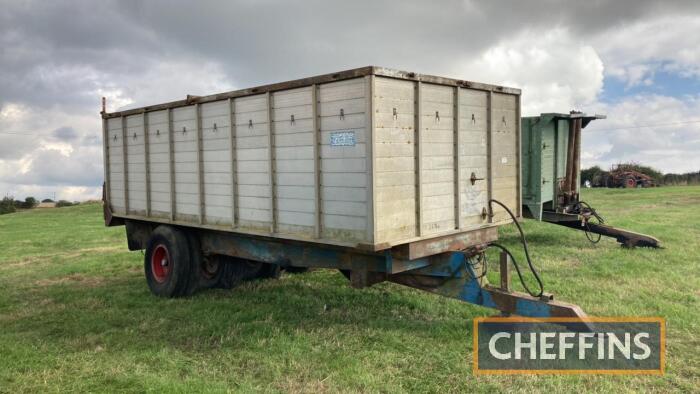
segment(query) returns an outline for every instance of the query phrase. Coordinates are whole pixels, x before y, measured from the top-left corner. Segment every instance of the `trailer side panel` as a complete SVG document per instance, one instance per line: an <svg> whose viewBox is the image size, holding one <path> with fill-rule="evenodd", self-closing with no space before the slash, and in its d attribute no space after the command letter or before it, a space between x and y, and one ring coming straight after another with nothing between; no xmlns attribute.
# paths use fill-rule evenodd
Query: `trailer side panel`
<svg viewBox="0 0 700 394"><path fill-rule="evenodd" d="M519 90L372 67L361 69L204 97L189 96L187 100L103 115L105 122L106 198L113 215L117 217L379 250L411 242L453 235L510 222L509 217L494 205L495 217L489 216L489 198L501 200L519 214Z"/></svg>

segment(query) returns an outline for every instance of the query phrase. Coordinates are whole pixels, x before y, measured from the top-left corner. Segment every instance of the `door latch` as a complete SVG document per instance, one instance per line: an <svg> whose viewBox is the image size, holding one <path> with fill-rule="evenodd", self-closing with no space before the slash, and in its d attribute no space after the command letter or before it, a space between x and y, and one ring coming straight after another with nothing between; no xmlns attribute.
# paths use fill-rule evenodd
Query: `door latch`
<svg viewBox="0 0 700 394"><path fill-rule="evenodd" d="M477 178L476 174L473 171L471 174L470 180L472 185L474 185L476 181L483 180L486 178Z"/></svg>

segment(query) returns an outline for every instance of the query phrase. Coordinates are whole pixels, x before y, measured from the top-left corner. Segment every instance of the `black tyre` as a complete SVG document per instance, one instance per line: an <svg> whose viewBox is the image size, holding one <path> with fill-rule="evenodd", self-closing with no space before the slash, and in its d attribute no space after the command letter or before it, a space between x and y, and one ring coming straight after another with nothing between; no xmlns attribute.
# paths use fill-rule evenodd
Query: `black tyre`
<svg viewBox="0 0 700 394"><path fill-rule="evenodd" d="M274 264L260 263L261 265L260 269L253 279L260 279L264 278L279 279L281 273L281 269L280 265Z"/></svg>
<svg viewBox="0 0 700 394"><path fill-rule="evenodd" d="M187 237L184 232L176 228L168 226L159 226L154 231L147 244L144 262L145 275L149 288L154 295L165 297L180 297L188 294L190 279L192 271L192 266L189 243Z"/></svg>
<svg viewBox="0 0 700 394"><path fill-rule="evenodd" d="M188 290L188 294L192 294L202 289L206 289L214 287L218 284L222 271L223 264L219 255L204 255L201 246L199 238L196 233L189 233L187 237L192 264L192 271Z"/></svg>
<svg viewBox="0 0 700 394"><path fill-rule="evenodd" d="M260 274L262 267L262 263L252 261L228 256L219 256L221 260L221 272L216 287L227 289L230 289L235 287L245 280L255 279Z"/></svg>
<svg viewBox="0 0 700 394"><path fill-rule="evenodd" d="M289 266L283 269L286 271L286 272L294 274L298 274L308 272L309 268L307 267L297 267Z"/></svg>

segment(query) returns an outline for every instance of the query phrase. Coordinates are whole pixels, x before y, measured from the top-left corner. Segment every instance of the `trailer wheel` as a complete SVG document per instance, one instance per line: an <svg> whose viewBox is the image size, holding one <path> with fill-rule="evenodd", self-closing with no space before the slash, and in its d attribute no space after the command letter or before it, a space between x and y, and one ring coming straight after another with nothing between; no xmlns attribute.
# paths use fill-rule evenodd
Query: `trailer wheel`
<svg viewBox="0 0 700 394"><path fill-rule="evenodd" d="M222 259L222 271L216 287L230 289L235 287L244 281L256 279L269 278L278 279L281 273L281 269L279 265L265 263L244 259L227 256L220 256Z"/></svg>
<svg viewBox="0 0 700 394"><path fill-rule="evenodd" d="M244 281L256 278L261 269L261 263L239 258L221 255L219 256L221 263L221 272L216 287L226 289L230 289L235 287Z"/></svg>
<svg viewBox="0 0 700 394"><path fill-rule="evenodd" d="M187 294L191 272L191 257L187 237L181 230L168 226L159 226L153 232L147 244L144 262L145 275L149 288L154 295L165 297L179 297Z"/></svg>
<svg viewBox="0 0 700 394"><path fill-rule="evenodd" d="M199 290L211 288L217 285L220 278L223 265L218 255L204 255L201 246L199 238L195 233L190 232L187 237L192 264L192 270L188 292L188 294L192 294Z"/></svg>
<svg viewBox="0 0 700 394"><path fill-rule="evenodd" d="M281 268L279 264L260 263L261 265L260 269L255 277L256 278L264 278L279 279L281 272Z"/></svg>

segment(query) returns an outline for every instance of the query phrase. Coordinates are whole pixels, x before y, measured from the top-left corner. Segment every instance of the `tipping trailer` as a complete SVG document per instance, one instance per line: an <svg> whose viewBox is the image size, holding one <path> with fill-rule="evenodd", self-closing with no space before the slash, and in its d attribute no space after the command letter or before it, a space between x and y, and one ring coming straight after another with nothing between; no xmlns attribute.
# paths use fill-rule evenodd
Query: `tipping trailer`
<svg viewBox="0 0 700 394"><path fill-rule="evenodd" d="M568 114L560 113L544 113L539 116L522 117L522 169L523 173L522 192L522 208L525 217L548 222L583 231L591 242L596 243L604 236L615 238L621 245L629 247L641 246L650 247L660 247L659 240L651 236L613 227L605 224L603 218L596 210L580 199L580 173L581 139L582 130L593 120L606 118L600 115L588 115L573 111ZM598 234L597 238L590 234Z"/></svg>
<svg viewBox="0 0 700 394"><path fill-rule="evenodd" d="M511 291L508 251L501 253L501 284L493 286L485 279L485 250L498 239L498 228L520 218L520 90L372 66L275 84L110 113L103 112L105 173L104 210L106 226L125 225L129 250L145 250L144 269L152 293L168 297L184 296L208 286L229 288L246 279L277 276L281 269L296 271L311 267L340 269L354 287L361 288L386 280L521 316L584 316L578 306L555 301L541 290L527 294Z"/></svg>

